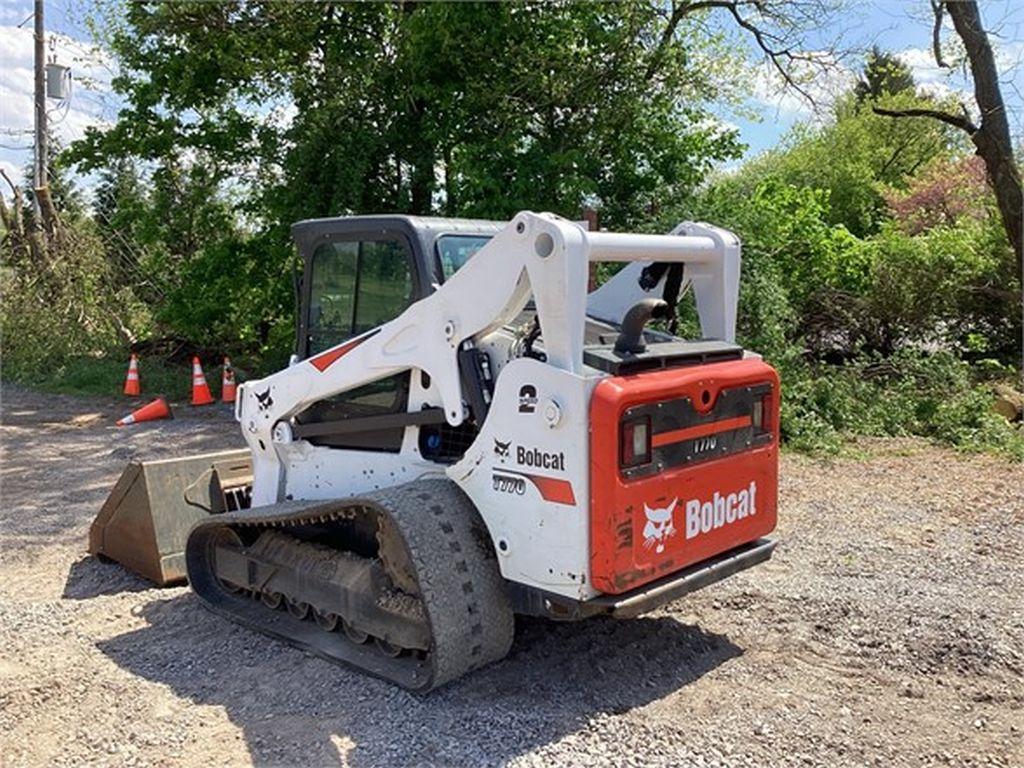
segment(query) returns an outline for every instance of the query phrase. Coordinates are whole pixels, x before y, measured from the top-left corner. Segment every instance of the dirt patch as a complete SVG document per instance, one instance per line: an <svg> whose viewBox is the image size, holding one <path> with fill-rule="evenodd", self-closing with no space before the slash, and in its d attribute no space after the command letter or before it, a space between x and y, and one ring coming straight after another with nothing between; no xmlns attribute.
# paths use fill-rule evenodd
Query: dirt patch
<svg viewBox="0 0 1024 768"><path fill-rule="evenodd" d="M186 588L158 590L121 569L85 557L88 526L126 461L242 446L237 427L223 407L175 408L178 419L122 430L112 423L128 410L124 401L47 396L5 387L3 405L0 534L0 765L359 765L889 765L1024 765L1024 467L989 457L960 455L907 440L866 444L873 458L824 462L791 455L783 458L779 548L773 561L641 619L564 625L521 619L509 659L422 699L228 624L205 610Z"/></svg>

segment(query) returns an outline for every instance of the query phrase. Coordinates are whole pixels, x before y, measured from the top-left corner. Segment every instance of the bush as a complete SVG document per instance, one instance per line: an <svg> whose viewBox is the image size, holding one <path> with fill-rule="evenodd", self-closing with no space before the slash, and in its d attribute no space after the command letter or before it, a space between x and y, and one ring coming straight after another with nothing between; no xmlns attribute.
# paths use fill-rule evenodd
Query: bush
<svg viewBox="0 0 1024 768"><path fill-rule="evenodd" d="M788 445L799 450L834 453L842 448L845 436L921 436L965 450L998 451L1024 461L1024 430L1010 424L992 411L993 398L989 384L978 378L972 366L947 352L929 354L905 351L888 358L877 356L861 358L842 366L804 364L781 369L783 392L782 433Z"/></svg>

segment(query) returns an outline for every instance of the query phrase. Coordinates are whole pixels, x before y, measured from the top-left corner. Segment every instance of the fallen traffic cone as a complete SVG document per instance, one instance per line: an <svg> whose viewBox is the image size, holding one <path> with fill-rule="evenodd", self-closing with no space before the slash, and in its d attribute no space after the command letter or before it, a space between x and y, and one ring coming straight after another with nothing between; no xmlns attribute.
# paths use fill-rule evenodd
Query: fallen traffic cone
<svg viewBox="0 0 1024 768"><path fill-rule="evenodd" d="M123 394L129 396L140 396L140 382L137 355L132 353L123 391Z"/></svg>
<svg viewBox="0 0 1024 768"><path fill-rule="evenodd" d="M210 404L214 402L213 398L201 367L199 356L194 356L193 361L192 384L192 394L191 405L196 406Z"/></svg>
<svg viewBox="0 0 1024 768"><path fill-rule="evenodd" d="M234 371L229 357L225 355L223 364L222 387L222 403L235 403L236 395L237 390Z"/></svg>
<svg viewBox="0 0 1024 768"><path fill-rule="evenodd" d="M139 408L116 422L116 426L125 426L130 424L167 418L173 418L171 411L164 397L158 397L157 399Z"/></svg>

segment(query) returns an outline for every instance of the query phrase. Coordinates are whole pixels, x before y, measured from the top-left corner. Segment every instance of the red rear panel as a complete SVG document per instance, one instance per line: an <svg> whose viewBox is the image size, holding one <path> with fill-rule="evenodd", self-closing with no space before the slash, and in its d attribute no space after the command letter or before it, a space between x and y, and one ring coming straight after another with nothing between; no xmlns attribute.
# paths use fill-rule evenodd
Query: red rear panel
<svg viewBox="0 0 1024 768"><path fill-rule="evenodd" d="M772 532L776 524L778 457L779 380L775 370L757 358L609 377L596 386L591 402L591 567L594 587L606 593L619 594ZM651 435L650 460L638 466L623 467L622 423L648 423Z"/></svg>

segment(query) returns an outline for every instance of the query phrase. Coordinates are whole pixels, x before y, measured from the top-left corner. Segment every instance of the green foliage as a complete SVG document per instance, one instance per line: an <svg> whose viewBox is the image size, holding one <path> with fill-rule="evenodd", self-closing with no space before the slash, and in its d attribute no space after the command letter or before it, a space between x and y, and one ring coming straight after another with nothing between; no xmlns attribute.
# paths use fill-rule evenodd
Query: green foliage
<svg viewBox="0 0 1024 768"><path fill-rule="evenodd" d="M795 449L833 453L841 451L845 436L922 436L966 450L996 450L1024 461L1024 431L992 412L992 390L978 380L970 365L946 352L928 354L907 350L886 358L877 356L860 358L843 366L805 365L782 370L784 395L782 430L787 443Z"/></svg>
<svg viewBox="0 0 1024 768"><path fill-rule="evenodd" d="M931 344L1012 358L1017 322L1015 264L997 218L964 220L953 226L937 227L918 236L910 236L895 224L885 224L874 237L858 238L841 225L832 225L828 191L795 186L768 179L750 190L732 177L710 187L687 213L693 217L713 221L737 232L743 241L744 277L741 287L739 330L748 345L772 355L795 344L815 356L848 359L863 353L889 354L910 344Z"/></svg>
<svg viewBox="0 0 1024 768"><path fill-rule="evenodd" d="M1024 458L1024 437L992 412L988 380L1004 378L1021 332L1016 265L975 162L965 157L963 135L935 120L879 117L871 107L945 106L916 93L910 71L891 54L872 51L859 84L836 104L830 122L795 128L781 147L745 164L737 173L705 182L710 166L740 153L736 136L713 119L707 105L727 99L741 67L723 39L707 33L699 13L687 15L670 32L662 3L339 3L231 2L118 3L108 43L120 65L115 86L125 105L114 126L92 130L61 157L54 186L66 237L43 265L23 246L0 273L6 301L1 314L5 377L79 391L117 391L128 340L171 338L190 346L233 353L263 372L284 366L294 334L291 223L309 217L388 211L504 218L523 208L577 215L583 204L599 208L605 227L662 231L683 218L708 220L737 232L745 244L738 325L741 343L765 355L784 379L782 429L789 446L834 453L849 435L918 435L965 448L990 448ZM101 174L91 221L59 171L68 161ZM383 301L404 302L404 288L384 274L366 288ZM679 321L682 334L700 333L692 306L684 305ZM164 381L159 363L146 362L143 381Z"/></svg>
<svg viewBox="0 0 1024 768"><path fill-rule="evenodd" d="M105 397L118 396L123 387L128 361L126 357L112 354L104 356L72 356L57 364L43 377L28 376L20 369L14 376L6 376L9 380L22 381L42 390L50 392ZM150 399L162 394L173 401L183 402L189 400L191 393L191 367L184 364L170 364L157 359L146 358L141 364L142 399ZM131 408L126 400L125 408L126 412Z"/></svg>
<svg viewBox="0 0 1024 768"><path fill-rule="evenodd" d="M150 309L119 281L107 255L100 232L92 220L81 215L78 192L59 163L49 172L57 204L66 206L53 211L53 223L37 229L29 198L19 190L12 209L3 205L4 219L11 227L2 233L3 263L0 272L0 330L4 379L18 381L40 381L52 378L56 369L76 357L102 354L124 344L126 326L147 324Z"/></svg>
<svg viewBox="0 0 1024 768"><path fill-rule="evenodd" d="M703 193L693 211L695 217L714 221L739 233L744 245L738 333L743 345L759 351L781 372L783 388L782 430L788 445L801 449L836 453L848 435L920 435L965 448L995 448L1021 457L1024 436L991 411L992 395L984 380L1007 372L993 357L1013 361L1013 340L1019 337L1014 261L997 219L970 220L912 237L892 223L871 238L857 238L843 227L829 224L828 192L765 181L748 194L730 178ZM691 308L682 317L684 330L698 332ZM977 368L958 358L956 353L990 360Z"/></svg>
<svg viewBox="0 0 1024 768"><path fill-rule="evenodd" d="M289 226L300 219L341 214L398 211L502 218L524 208L576 215L584 201L600 206L607 226L641 226L653 207L683 205L715 161L739 156L737 137L712 119L706 105L726 89L740 62L720 38L704 31L698 15L684 20L668 35L662 4L470 3L129 3L111 0L107 42L121 68L113 86L125 102L113 127L91 129L66 155L81 168L104 172L97 215L110 246L110 262L131 265L143 298L157 307L154 327L133 329L140 335L172 335L195 343L281 356L291 339L275 329L292 322ZM140 190L129 169L147 167L146 189Z"/></svg>
<svg viewBox="0 0 1024 768"><path fill-rule="evenodd" d="M987 185L987 176L984 161L977 155L966 157L939 156L930 161L907 185L906 190L888 190L885 196L894 219L905 232L914 235L938 226L953 226L965 219L981 220L990 214L993 204Z"/></svg>
<svg viewBox="0 0 1024 768"><path fill-rule="evenodd" d="M848 96L837 103L834 120L823 126L798 125L781 147L746 164L729 183L748 193L768 178L800 188L821 190L828 193L828 224L841 225L860 238L877 232L888 216L885 192L904 188L908 180L924 165L963 146L965 140L956 130L936 121L925 118L898 120L875 114L871 109L873 102L858 102L854 96ZM891 108L934 106L930 101L905 92L882 96L881 102Z"/></svg>
<svg viewBox="0 0 1024 768"><path fill-rule="evenodd" d="M1006 378L1020 335L1020 293L1015 262L976 162L961 153L961 139L933 121L890 121L871 112L871 104L922 105L907 71L890 56L875 51L856 92L839 102L830 124L795 130L784 146L745 165L738 173L714 180L685 211L686 217L713 221L738 233L744 245L739 334L745 346L762 351L783 377L782 431L790 447L836 453L852 435L919 435L967 449L996 449L1024 459L1024 434L992 411L991 378ZM681 325L696 332L693 310L685 310Z"/></svg>

